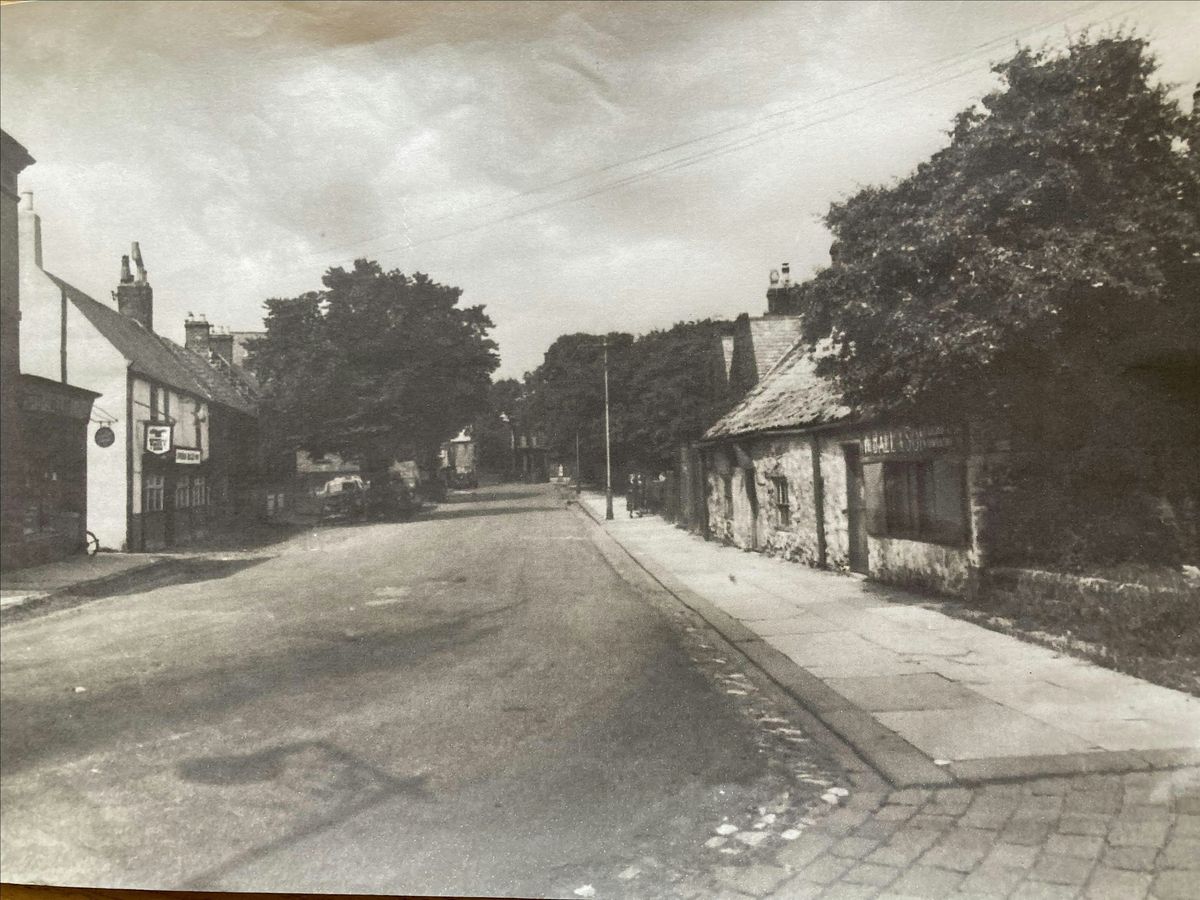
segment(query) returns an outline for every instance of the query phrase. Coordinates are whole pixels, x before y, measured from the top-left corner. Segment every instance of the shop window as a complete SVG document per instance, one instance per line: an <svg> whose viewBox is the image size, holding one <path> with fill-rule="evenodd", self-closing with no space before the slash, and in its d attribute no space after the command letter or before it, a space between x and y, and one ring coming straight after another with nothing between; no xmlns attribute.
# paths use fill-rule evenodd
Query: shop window
<svg viewBox="0 0 1200 900"><path fill-rule="evenodd" d="M181 509L189 506L190 479L186 476L181 476L176 480L175 487L175 508Z"/></svg>
<svg viewBox="0 0 1200 900"><path fill-rule="evenodd" d="M789 483L785 477L772 477L770 480L773 503L778 513L780 524L785 525L790 522L790 513L791 509L789 491Z"/></svg>
<svg viewBox="0 0 1200 900"><path fill-rule="evenodd" d="M965 492L965 466L960 462L947 459L928 459L916 461L889 461L864 467L866 478L868 489L867 504L872 533L878 536L890 536L943 544L960 544L966 541L967 527Z"/></svg>
<svg viewBox="0 0 1200 900"><path fill-rule="evenodd" d="M207 506L207 490L206 479L201 476L197 476L192 479L191 494L191 505L195 507L200 507Z"/></svg>
<svg viewBox="0 0 1200 900"><path fill-rule="evenodd" d="M160 475L146 475L144 479L144 497L143 512L161 512L164 508L165 477Z"/></svg>

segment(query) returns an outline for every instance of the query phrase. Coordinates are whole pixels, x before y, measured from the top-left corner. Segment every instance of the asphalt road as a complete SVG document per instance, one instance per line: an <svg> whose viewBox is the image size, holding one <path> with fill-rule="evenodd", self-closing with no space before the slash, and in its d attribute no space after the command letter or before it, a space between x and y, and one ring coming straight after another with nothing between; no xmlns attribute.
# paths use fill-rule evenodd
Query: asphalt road
<svg viewBox="0 0 1200 900"><path fill-rule="evenodd" d="M139 588L3 628L0 686L0 876L3 880L116 887L573 897L588 884L601 896L686 893L712 866L752 862L753 846L704 847L719 824L777 811L780 825L841 776L825 751L798 734L784 707L700 623L605 546L596 528L549 487L508 486L462 494L415 521L326 528L301 535L256 556L192 566L191 581Z"/></svg>

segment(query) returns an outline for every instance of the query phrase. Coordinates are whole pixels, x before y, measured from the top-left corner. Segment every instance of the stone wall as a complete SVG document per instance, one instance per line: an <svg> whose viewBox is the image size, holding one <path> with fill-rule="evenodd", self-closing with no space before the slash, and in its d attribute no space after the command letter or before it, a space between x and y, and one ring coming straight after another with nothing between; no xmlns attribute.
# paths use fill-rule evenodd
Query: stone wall
<svg viewBox="0 0 1200 900"><path fill-rule="evenodd" d="M965 547L953 547L920 541L870 536L868 540L870 576L886 582L920 588L943 594L962 595L968 589L970 551Z"/></svg>
<svg viewBox="0 0 1200 900"><path fill-rule="evenodd" d="M825 548L824 565L828 568L849 570L849 544L847 475L843 445L860 439L858 430L818 434L803 434L749 439L739 443L740 453L731 446L708 449L706 486L711 538L746 549L757 547L759 551L816 567L821 565L820 543L823 536ZM979 549L975 545L951 546L921 541L875 536L868 536L868 570L872 578L945 594L961 595L967 591ZM789 503L786 519L776 504L773 478L787 478ZM753 472L758 500L757 518L753 518L744 480ZM725 508L723 476L728 472L732 481L732 511ZM819 455L820 495L815 481L813 463L814 441ZM978 512L978 499L971 483L967 484L974 512Z"/></svg>

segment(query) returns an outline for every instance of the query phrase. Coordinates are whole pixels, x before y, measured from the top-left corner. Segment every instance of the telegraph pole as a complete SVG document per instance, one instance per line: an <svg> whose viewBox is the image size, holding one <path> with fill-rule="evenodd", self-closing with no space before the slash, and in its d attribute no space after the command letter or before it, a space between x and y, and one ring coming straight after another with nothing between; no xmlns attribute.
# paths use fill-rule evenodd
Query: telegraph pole
<svg viewBox="0 0 1200 900"><path fill-rule="evenodd" d="M611 461L611 438L609 396L608 351L607 335L603 339L604 357L604 385L605 407L605 444L606 466L606 501L605 516L606 520L614 520Z"/></svg>
<svg viewBox="0 0 1200 900"><path fill-rule="evenodd" d="M575 491L576 495L581 494L581 478L580 455L580 433L577 428L575 446L576 451L575 458L576 465L575 470Z"/></svg>

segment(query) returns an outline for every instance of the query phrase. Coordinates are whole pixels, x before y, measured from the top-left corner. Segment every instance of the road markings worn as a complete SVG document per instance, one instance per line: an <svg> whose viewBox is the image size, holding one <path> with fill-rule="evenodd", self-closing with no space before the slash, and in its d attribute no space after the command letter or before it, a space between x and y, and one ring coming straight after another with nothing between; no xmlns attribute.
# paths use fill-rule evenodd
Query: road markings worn
<svg viewBox="0 0 1200 900"><path fill-rule="evenodd" d="M382 606L404 601L409 598L410 589L406 587L397 587L388 586L375 589L373 593L377 599L366 601L364 605L370 607Z"/></svg>

